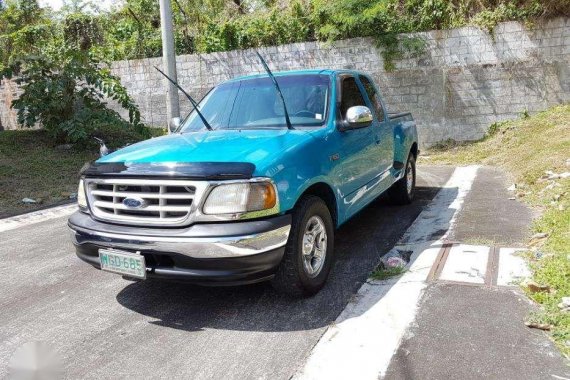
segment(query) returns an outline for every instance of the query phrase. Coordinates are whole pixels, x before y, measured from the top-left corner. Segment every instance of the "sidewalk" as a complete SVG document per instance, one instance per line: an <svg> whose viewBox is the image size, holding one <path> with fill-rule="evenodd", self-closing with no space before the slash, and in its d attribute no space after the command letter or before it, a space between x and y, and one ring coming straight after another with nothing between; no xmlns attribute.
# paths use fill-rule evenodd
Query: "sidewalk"
<svg viewBox="0 0 570 380"><path fill-rule="evenodd" d="M562 379L570 377L570 371L555 348L542 331L528 328L524 324L524 319L533 308L529 301L517 291L505 288L490 289L480 286L435 283L429 286L422 300L416 320L417 326L410 329L408 334L410 338L403 341L388 369L385 379L393 380L432 379L530 379Z"/></svg>
<svg viewBox="0 0 570 380"><path fill-rule="evenodd" d="M522 259L516 256L514 248L523 246L531 220L531 212L522 204L509 199L505 174L492 168L457 168L454 174L429 207L421 214L397 245L414 251L408 272L396 279L384 281L371 281L361 288L356 298L322 337L303 368L295 378L312 379L326 373L328 378L341 379L351 373L358 379L481 379L570 379L570 369L544 332L526 327L523 321L535 307L520 291L517 286L508 286L512 281L528 272Z"/></svg>
<svg viewBox="0 0 570 380"><path fill-rule="evenodd" d="M522 293L518 287L491 287L482 285L454 284L436 281L429 285L421 303L415 325L408 332L409 338L403 341L388 369L385 379L475 379L479 378L496 379L559 379L570 378L570 369L543 331L527 328L523 322L530 312L536 308ZM488 241L497 246L523 246L531 221L531 212L521 203L509 199L510 195L506 189L509 185L500 171L490 168L480 168L477 176L458 218L457 227L450 236L450 240L463 242L473 240Z"/></svg>

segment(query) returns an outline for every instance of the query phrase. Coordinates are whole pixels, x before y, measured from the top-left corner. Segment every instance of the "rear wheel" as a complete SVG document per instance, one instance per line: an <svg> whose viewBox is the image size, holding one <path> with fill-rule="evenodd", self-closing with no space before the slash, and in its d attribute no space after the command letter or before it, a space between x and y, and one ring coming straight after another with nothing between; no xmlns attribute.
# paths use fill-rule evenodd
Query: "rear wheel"
<svg viewBox="0 0 570 380"><path fill-rule="evenodd" d="M416 177L416 169L415 158L413 154L410 154L405 167L405 171L404 176L393 185L389 190L389 195L392 201L396 204L402 205L409 204L413 201L415 191Z"/></svg>
<svg viewBox="0 0 570 380"><path fill-rule="evenodd" d="M298 203L293 212L291 231L285 250L283 259L271 284L279 291L294 296L308 296L316 293L324 286L332 265L334 248L334 227L330 212L323 200L315 196L304 196Z"/></svg>

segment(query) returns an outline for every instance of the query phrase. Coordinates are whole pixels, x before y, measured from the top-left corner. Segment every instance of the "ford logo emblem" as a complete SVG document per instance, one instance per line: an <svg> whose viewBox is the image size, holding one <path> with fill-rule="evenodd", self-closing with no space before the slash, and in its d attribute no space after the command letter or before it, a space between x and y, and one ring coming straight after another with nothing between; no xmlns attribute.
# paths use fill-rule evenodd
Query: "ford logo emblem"
<svg viewBox="0 0 570 380"><path fill-rule="evenodd" d="M146 201L140 198L130 197L123 199L123 205L131 209L140 209L146 207Z"/></svg>

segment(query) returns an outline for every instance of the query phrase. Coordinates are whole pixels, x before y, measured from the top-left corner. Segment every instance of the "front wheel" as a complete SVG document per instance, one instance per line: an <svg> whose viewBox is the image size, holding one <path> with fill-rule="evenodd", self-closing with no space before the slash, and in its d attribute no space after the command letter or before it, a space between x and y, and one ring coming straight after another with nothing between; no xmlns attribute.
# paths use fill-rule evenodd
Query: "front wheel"
<svg viewBox="0 0 570 380"><path fill-rule="evenodd" d="M396 204L401 205L410 204L413 200L415 191L416 177L416 168L415 157L411 153L406 164L404 176L393 185L389 190L389 195L392 201Z"/></svg>
<svg viewBox="0 0 570 380"><path fill-rule="evenodd" d="M312 295L316 293L324 286L332 265L334 248L334 227L330 212L323 200L315 196L304 196L298 203L293 211L291 231L285 250L283 259L272 281L272 285L279 291L296 297Z"/></svg>

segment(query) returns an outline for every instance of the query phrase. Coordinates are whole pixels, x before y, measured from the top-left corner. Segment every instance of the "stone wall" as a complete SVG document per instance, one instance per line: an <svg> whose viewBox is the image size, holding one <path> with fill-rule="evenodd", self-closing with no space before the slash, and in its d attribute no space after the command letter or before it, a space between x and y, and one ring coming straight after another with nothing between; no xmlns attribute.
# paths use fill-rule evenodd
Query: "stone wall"
<svg viewBox="0 0 570 380"><path fill-rule="evenodd" d="M0 80L0 131L5 130L14 129L18 129L16 110L11 108L12 101L18 97L20 93L20 90L14 82L6 80Z"/></svg>
<svg viewBox="0 0 570 380"><path fill-rule="evenodd" d="M390 111L411 111L417 122L422 145L426 146L445 139L472 140L482 137L489 125L497 121L516 118L525 110L531 113L544 109L552 105L570 101L570 18L558 18L526 30L521 23L509 22L500 24L492 35L475 27L412 34L425 40L426 48L420 56L408 57L395 62L395 70L386 72L380 51L371 39L353 39L330 43L307 42L259 49L274 71L309 68L357 69L371 74L379 85ZM218 82L237 76L262 72L262 68L251 50L207 54L179 56L177 63L180 83L190 94L199 98ZM166 126L165 82L152 66L161 64L161 58L114 62L112 71L119 76L139 105L145 122L155 125ZM13 118L2 104L10 90L6 91L0 88L0 114L4 126L13 127ZM182 111L189 112L189 105L181 94Z"/></svg>

